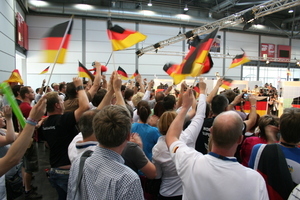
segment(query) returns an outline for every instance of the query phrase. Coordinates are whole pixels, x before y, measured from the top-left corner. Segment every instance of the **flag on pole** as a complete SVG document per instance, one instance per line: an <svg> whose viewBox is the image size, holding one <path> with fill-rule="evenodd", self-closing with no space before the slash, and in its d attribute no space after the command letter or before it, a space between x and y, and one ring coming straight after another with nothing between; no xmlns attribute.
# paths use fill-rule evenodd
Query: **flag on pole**
<svg viewBox="0 0 300 200"><path fill-rule="evenodd" d="M216 29L209 34L198 44L196 48L192 48L182 62L180 71L176 72L178 74L186 74L195 77L200 75L202 70L204 67L205 60L206 60L212 44L215 38L218 31L218 29Z"/></svg>
<svg viewBox="0 0 300 200"><path fill-rule="evenodd" d="M8 80L3 81L6 82L11 83L15 82L20 83L22 86L23 82L23 81L19 72L18 69L16 69L12 71L11 75Z"/></svg>
<svg viewBox="0 0 300 200"><path fill-rule="evenodd" d="M136 69L135 73L128 79L132 79L136 77L139 73L137 69Z"/></svg>
<svg viewBox="0 0 300 200"><path fill-rule="evenodd" d="M93 74L79 61L78 60L79 64L78 71L78 76L80 77L84 77L89 79L93 81L94 81L94 77L95 78Z"/></svg>
<svg viewBox="0 0 300 200"><path fill-rule="evenodd" d="M213 66L213 64L214 64L212 60L211 55L212 54L208 53L207 57L206 57L202 68L199 75L204 74L209 72Z"/></svg>
<svg viewBox="0 0 300 200"><path fill-rule="evenodd" d="M223 81L221 87L225 89L230 89L232 84L233 80L228 78L223 78Z"/></svg>
<svg viewBox="0 0 300 200"><path fill-rule="evenodd" d="M44 74L48 72L49 71L49 67L51 66L49 66L43 70L40 74Z"/></svg>
<svg viewBox="0 0 300 200"><path fill-rule="evenodd" d="M139 32L130 30L126 30L123 28L117 25L112 26L112 23L110 19L107 22L107 32L108 36L111 41L113 49L113 51L116 51L125 49L134 45L146 39L147 36Z"/></svg>
<svg viewBox="0 0 300 200"><path fill-rule="evenodd" d="M169 76L173 78L173 81L176 86L178 84L187 77L187 75L181 74L176 74L176 72L180 67L180 65L171 63L168 63L164 65L163 69Z"/></svg>
<svg viewBox="0 0 300 200"><path fill-rule="evenodd" d="M245 53L242 54L236 55L233 59L231 65L230 64L229 68L233 68L248 62L251 60L247 57L246 57Z"/></svg>
<svg viewBox="0 0 300 200"><path fill-rule="evenodd" d="M124 69L119 66L117 70L117 72L121 77L122 80L128 80L128 76Z"/></svg>
<svg viewBox="0 0 300 200"><path fill-rule="evenodd" d="M61 64L65 62L65 57L69 43L71 35L72 27L73 23L73 19L72 17L69 21L59 24L51 28L48 32L43 39L43 49L44 57L43 62L48 63L54 63L56 57L59 51L57 62Z"/></svg>

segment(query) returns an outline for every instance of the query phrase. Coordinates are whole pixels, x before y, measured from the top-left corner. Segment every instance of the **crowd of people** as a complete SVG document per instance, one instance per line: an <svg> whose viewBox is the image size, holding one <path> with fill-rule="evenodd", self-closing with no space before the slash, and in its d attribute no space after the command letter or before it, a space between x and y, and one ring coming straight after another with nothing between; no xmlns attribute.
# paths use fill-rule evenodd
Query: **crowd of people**
<svg viewBox="0 0 300 200"><path fill-rule="evenodd" d="M22 174L25 199L43 199L42 194L38 194L32 183L33 174L39 169L36 142L42 142L50 150L49 161L51 168L49 172L49 181L56 190L59 200L88 199L161 199L250 199L295 199L300 198L297 185L300 184L300 150L298 146L300 141L300 108L286 108L280 118L273 111L261 117L256 112L257 95L250 95L246 98L232 90L227 90L219 94L218 92L223 80L220 78L211 92L206 95L206 85L201 79L197 86L199 90L194 90L183 82L175 95L171 94L172 86L160 85L161 91L155 91L153 80L148 82L139 75L135 77L135 82L123 84L118 72L113 72L108 80L100 74L101 63L95 62L96 74L93 82L86 82L79 78L73 78L72 82L54 83L47 88L43 79L41 87L35 90L29 86L22 86L11 83L12 90L22 113L26 120L26 125L22 127L12 112L4 95L2 102L3 106L0 118L0 176L0 199L11 199L10 192L5 184L12 174ZM250 114L235 110L235 106L246 100L250 102ZM270 106L273 96L277 96L278 92L269 84Z"/></svg>

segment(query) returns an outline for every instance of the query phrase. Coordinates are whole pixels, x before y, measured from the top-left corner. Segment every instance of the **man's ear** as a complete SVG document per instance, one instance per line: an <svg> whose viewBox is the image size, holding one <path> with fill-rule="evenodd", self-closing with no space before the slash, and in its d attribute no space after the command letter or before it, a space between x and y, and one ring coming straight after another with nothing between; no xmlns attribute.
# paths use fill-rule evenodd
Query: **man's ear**
<svg viewBox="0 0 300 200"><path fill-rule="evenodd" d="M243 141L244 136L242 135L240 135L237 142L239 143L237 144L241 144Z"/></svg>

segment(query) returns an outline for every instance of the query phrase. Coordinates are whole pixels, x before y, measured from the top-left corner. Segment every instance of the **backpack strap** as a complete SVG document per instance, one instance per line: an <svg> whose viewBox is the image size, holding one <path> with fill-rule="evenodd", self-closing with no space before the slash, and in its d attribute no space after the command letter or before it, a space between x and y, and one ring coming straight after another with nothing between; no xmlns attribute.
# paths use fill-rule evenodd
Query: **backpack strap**
<svg viewBox="0 0 300 200"><path fill-rule="evenodd" d="M83 169L86 159L92 155L93 151L89 150L88 150L84 152L80 158L79 168L78 175L76 183L76 185L74 199L75 199L78 192L79 186L81 182L83 173Z"/></svg>

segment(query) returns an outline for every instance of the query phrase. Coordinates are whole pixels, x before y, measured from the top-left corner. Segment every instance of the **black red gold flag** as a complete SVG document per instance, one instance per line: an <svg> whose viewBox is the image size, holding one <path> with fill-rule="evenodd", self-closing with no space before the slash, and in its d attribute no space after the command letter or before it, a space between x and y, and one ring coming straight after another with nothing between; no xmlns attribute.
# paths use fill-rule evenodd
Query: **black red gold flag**
<svg viewBox="0 0 300 200"><path fill-rule="evenodd" d="M117 25L112 26L112 23L110 19L107 22L107 32L108 36L111 41L113 49L113 51L116 51L125 49L134 45L146 39L147 36L146 36L139 32L130 30L127 30Z"/></svg>
<svg viewBox="0 0 300 200"><path fill-rule="evenodd" d="M93 81L94 81L94 77L95 78L93 74L79 61L78 72L78 76L80 77L84 77L92 80Z"/></svg>
<svg viewBox="0 0 300 200"><path fill-rule="evenodd" d="M128 76L124 69L119 66L117 70L117 72L121 77L122 80L128 80Z"/></svg>
<svg viewBox="0 0 300 200"><path fill-rule="evenodd" d="M49 66L43 70L40 74L44 74L48 72L49 71L49 67L51 66Z"/></svg>
<svg viewBox="0 0 300 200"><path fill-rule="evenodd" d="M72 29L73 21L72 17L69 21L59 24L51 28L45 36L44 35L43 42L43 48L44 58L43 62L50 63L54 63L57 55L59 51L59 54L56 63L60 63L61 64L65 62L65 57L69 43Z"/></svg>
<svg viewBox="0 0 300 200"><path fill-rule="evenodd" d="M233 58L233 59L231 64L229 68L233 68L248 62L251 60L247 57L246 57L245 53L237 55Z"/></svg>

